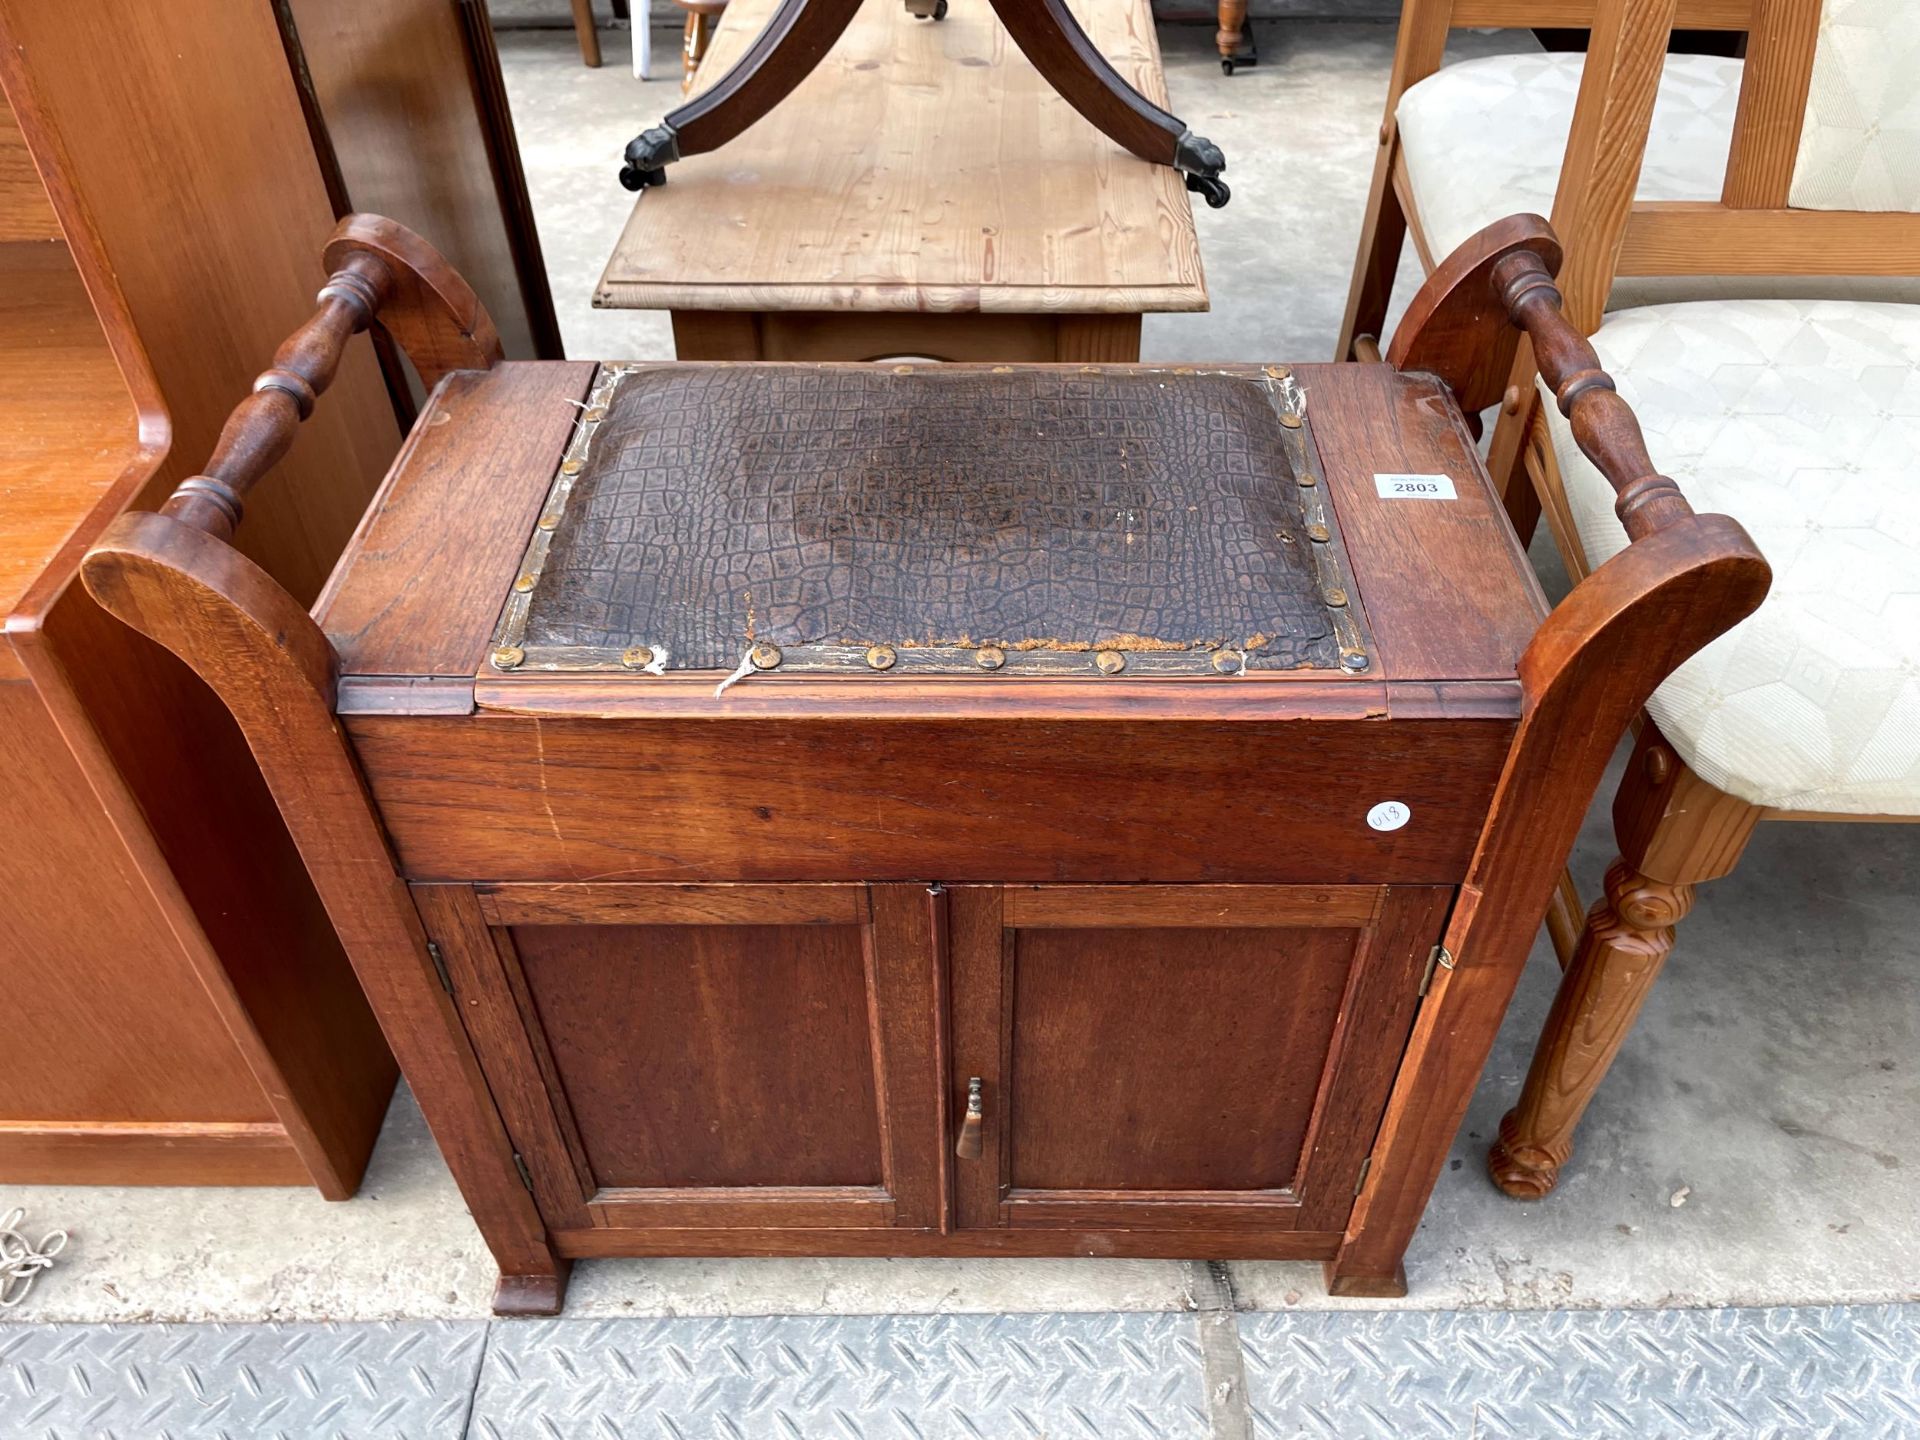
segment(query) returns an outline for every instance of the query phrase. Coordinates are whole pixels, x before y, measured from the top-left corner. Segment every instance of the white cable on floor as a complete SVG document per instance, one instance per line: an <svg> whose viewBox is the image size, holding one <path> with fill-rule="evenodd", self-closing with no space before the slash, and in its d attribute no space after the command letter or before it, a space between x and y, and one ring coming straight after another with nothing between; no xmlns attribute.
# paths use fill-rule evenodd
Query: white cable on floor
<svg viewBox="0 0 1920 1440"><path fill-rule="evenodd" d="M23 1302L41 1271L50 1269L68 1241L68 1232L59 1228L45 1235L36 1249L15 1228L25 1221L25 1208L17 1207L0 1219L0 1308L11 1308Z"/></svg>

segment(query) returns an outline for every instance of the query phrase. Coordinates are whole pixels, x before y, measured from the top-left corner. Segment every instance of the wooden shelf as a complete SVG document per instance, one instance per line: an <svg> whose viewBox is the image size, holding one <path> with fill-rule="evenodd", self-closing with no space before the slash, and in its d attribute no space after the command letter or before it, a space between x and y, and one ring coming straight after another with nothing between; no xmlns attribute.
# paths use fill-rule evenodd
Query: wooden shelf
<svg viewBox="0 0 1920 1440"><path fill-rule="evenodd" d="M54 239L0 241L0 458L0 615L9 614L140 453L136 412L65 242Z"/></svg>

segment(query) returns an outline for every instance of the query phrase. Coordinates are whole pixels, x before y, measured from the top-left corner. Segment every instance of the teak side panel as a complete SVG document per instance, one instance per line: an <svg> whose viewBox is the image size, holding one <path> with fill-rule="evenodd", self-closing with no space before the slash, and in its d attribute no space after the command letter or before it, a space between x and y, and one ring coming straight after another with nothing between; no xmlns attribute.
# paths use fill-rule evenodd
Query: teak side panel
<svg viewBox="0 0 1920 1440"><path fill-rule="evenodd" d="M48 650L71 691L63 702L84 712L86 742L103 746L113 762L90 775L96 796L110 783L116 789L112 819L139 863L178 946L186 946L203 984L203 1003L213 1004L325 1194L341 1200L350 1196L375 1142L397 1080L398 1068L300 855L231 714L179 659L111 617L76 583L48 617L36 663L44 677ZM106 757L81 752L90 770ZM129 811L141 830L128 832Z"/></svg>
<svg viewBox="0 0 1920 1440"><path fill-rule="evenodd" d="M1504 720L1215 722L665 719L647 724L480 714L473 717L342 717L405 873L416 880L679 881L711 875L751 881L873 880L1374 883L1454 883L1464 871L1513 728ZM1367 811L1387 798L1409 805L1413 820L1394 832L1370 828ZM1244 779L1223 792L1220 775Z"/></svg>
<svg viewBox="0 0 1920 1440"><path fill-rule="evenodd" d="M86 780L33 689L24 683L0 683L0 733L7 739L10 773L0 788L0 894L19 899L6 910L0 979L26 1010L9 1032L0 1071L0 1121L73 1126L103 1121L272 1123L276 1117L183 952L152 903L145 882L102 811L73 802L86 794ZM16 1137L0 1129L0 1180L29 1183L13 1166ZM51 815L64 815L66 824L47 825Z"/></svg>
<svg viewBox="0 0 1920 1440"><path fill-rule="evenodd" d="M342 675L471 677L483 662L493 629L596 367L585 363L508 362L484 372L456 372L434 391L314 613L338 652Z"/></svg>
<svg viewBox="0 0 1920 1440"><path fill-rule="evenodd" d="M298 75L320 113L326 150L337 171L349 210L384 215L427 237L479 294L510 355L518 359L561 355L556 322L531 218L484 4L421 0L278 0L300 60Z"/></svg>

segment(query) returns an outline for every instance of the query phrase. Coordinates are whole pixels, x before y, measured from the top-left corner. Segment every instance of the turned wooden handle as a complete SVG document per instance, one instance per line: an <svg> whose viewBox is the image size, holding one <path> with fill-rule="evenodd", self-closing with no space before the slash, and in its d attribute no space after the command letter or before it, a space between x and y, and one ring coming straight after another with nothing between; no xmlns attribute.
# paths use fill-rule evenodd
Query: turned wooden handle
<svg viewBox="0 0 1920 1440"><path fill-rule="evenodd" d="M983 1078L975 1076L969 1081L967 1102L963 1120L955 1145L955 1156L964 1159L979 1159L983 1152Z"/></svg>
<svg viewBox="0 0 1920 1440"><path fill-rule="evenodd" d="M244 495L288 452L298 428L335 377L349 338L370 325L381 305L393 295L396 279L393 268L376 254L358 251L348 256L319 291L317 312L279 347L270 366L254 382L253 392L232 411L202 472L181 482L162 507L160 513L223 539L230 539L242 516Z"/></svg>
<svg viewBox="0 0 1920 1440"><path fill-rule="evenodd" d="M1587 338L1565 317L1552 274L1540 255L1524 249L1505 255L1492 266L1491 281L1513 324L1531 338L1538 372L1552 390L1580 448L1617 492L1615 511L1632 541L1641 539L1695 513L1673 480L1655 471L1640 425Z"/></svg>

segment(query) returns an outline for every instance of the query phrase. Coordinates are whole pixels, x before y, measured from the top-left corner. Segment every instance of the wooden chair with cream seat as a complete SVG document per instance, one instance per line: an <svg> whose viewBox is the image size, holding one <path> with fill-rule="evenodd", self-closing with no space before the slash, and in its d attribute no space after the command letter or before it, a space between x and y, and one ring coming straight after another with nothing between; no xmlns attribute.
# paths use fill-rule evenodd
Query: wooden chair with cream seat
<svg viewBox="0 0 1920 1440"><path fill-rule="evenodd" d="M1411 239L1425 270L1490 221L1516 212L1550 213L1582 83L1583 54L1515 53L1443 65L1449 33L1461 29L1591 25L1600 6L1592 0L1405 0L1379 148L1338 356L1369 358L1381 348L1394 278L1405 241ZM1795 267L1781 257L1765 257L1765 269L1735 274L1687 265L1692 207L1720 198L1746 70L1742 60L1703 55L1667 55L1639 78L1658 88L1636 192L1636 213L1617 261L1610 308L1714 296L1820 296L1920 302L1920 281L1910 272L1821 277L1778 273ZM1645 11L1672 10L1673 25L1713 31L1749 33L1764 0L1682 0ZM1572 217L1552 214L1563 237Z"/></svg>
<svg viewBox="0 0 1920 1440"><path fill-rule="evenodd" d="M1571 1154L1573 1130L1635 1018L1702 883L1731 872L1760 820L1920 820L1920 304L1834 297L1834 285L1920 276L1920 14L1904 0L1755 0L1719 200L1648 202L1644 154L1660 137L1657 114L1667 30L1687 0L1602 0L1553 206L1568 247L1560 279L1567 307L1642 422L1653 461L1700 507L1735 515L1775 566L1775 587L1759 611L1681 666L1650 701L1612 811L1620 853L1575 943L1524 1088L1488 1159L1496 1183L1516 1197L1545 1195ZM1561 411L1592 377L1572 377L1557 398L1538 395L1524 346L1493 440L1493 454L1518 457L1520 477L1508 505L1524 533L1541 510L1576 580L1624 548L1625 534L1608 508L1614 490L1583 461ZM1770 295L1619 306L1626 265L1645 278L1769 277Z"/></svg>

